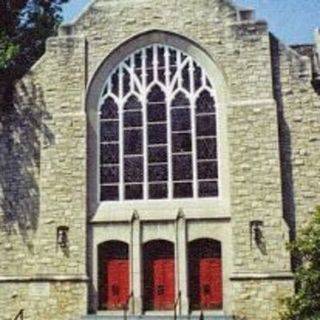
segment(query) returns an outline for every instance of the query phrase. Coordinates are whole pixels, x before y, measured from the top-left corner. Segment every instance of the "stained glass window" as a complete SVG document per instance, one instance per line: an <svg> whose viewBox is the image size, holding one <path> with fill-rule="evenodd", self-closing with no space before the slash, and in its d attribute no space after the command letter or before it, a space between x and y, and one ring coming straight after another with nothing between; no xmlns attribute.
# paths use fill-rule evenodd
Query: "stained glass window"
<svg viewBox="0 0 320 320"><path fill-rule="evenodd" d="M189 56L177 49L164 45L154 44L134 52L116 67L106 81L100 101L99 111L100 155L100 201L108 201L214 197L218 196L218 167L216 114L215 95L205 70Z"/></svg>

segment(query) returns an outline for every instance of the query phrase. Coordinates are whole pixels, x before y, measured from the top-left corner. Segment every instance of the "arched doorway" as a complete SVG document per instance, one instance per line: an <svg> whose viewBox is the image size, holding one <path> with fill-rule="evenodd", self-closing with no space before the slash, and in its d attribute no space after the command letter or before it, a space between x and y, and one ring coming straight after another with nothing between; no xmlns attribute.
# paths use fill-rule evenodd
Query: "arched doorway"
<svg viewBox="0 0 320 320"><path fill-rule="evenodd" d="M174 246L172 242L161 240L154 240L144 244L143 249L143 259L144 281L144 285L143 300L144 310L169 310L173 309L175 292L175 282L174 251Z"/></svg>
<svg viewBox="0 0 320 320"><path fill-rule="evenodd" d="M99 276L98 280L99 286L98 290L99 292L99 310L122 310L129 296L129 270L128 247L126 243L118 241L108 241L98 245L98 261L99 271L98 269Z"/></svg>
<svg viewBox="0 0 320 320"><path fill-rule="evenodd" d="M221 243L218 241L210 239L199 239L190 242L188 245L188 261L189 277L188 284L190 304L191 310L222 309L223 298L222 297L222 270L221 247Z"/></svg>

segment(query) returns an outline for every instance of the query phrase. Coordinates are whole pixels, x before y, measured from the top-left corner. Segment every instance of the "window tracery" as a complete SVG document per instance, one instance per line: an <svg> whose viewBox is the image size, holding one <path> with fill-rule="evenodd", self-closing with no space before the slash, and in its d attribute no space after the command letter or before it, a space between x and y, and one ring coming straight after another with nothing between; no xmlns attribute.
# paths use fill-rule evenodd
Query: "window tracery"
<svg viewBox="0 0 320 320"><path fill-rule="evenodd" d="M205 70L189 56L175 48L158 44L154 44L134 52L118 65L107 79L100 102L99 110L100 140L100 201L117 200L159 199L216 197L218 193L218 175L216 113L214 92Z"/></svg>

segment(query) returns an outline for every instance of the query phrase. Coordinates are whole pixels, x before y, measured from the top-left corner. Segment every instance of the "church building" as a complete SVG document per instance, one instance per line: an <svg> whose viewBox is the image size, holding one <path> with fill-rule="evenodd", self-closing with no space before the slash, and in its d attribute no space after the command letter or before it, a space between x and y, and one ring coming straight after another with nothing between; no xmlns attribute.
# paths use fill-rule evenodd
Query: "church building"
<svg viewBox="0 0 320 320"><path fill-rule="evenodd" d="M228 0L94 0L73 23L61 25L58 36L48 39L45 54L16 85L14 105L0 113L0 319L48 320L113 319L207 319L278 320L284 298L294 294L293 263L286 246L309 219L316 205L320 205L320 32L315 32L315 44L287 46L270 33L266 21L256 20L252 10L237 7Z"/></svg>

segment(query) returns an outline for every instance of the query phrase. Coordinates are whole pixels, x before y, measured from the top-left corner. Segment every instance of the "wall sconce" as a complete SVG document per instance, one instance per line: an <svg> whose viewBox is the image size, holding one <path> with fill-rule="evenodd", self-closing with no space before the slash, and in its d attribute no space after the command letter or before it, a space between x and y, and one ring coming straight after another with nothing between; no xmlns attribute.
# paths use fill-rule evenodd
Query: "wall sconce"
<svg viewBox="0 0 320 320"><path fill-rule="evenodd" d="M67 252L69 247L69 242L68 235L69 227L65 226L59 226L57 229L57 245L63 252Z"/></svg>
<svg viewBox="0 0 320 320"><path fill-rule="evenodd" d="M251 249L254 241L256 246L260 249L261 253L265 255L267 254L266 249L266 243L264 235L264 228L263 221L259 220L254 220L250 222L250 226L251 244Z"/></svg>

